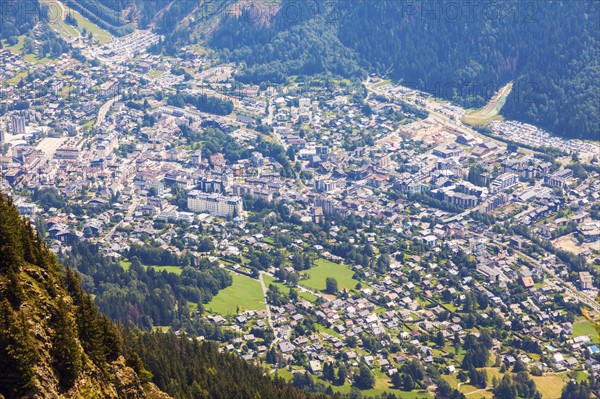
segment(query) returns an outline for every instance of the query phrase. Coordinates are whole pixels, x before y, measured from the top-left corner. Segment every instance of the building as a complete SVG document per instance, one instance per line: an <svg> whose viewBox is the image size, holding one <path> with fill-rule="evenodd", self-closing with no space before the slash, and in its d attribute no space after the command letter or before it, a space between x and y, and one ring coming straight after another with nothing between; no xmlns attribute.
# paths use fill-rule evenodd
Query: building
<svg viewBox="0 0 600 399"><path fill-rule="evenodd" d="M499 193L487 199L482 203L481 202L479 211L483 213L488 213L502 206L508 202L508 196L503 193Z"/></svg>
<svg viewBox="0 0 600 399"><path fill-rule="evenodd" d="M75 147L63 147L58 149L57 149L54 155L55 158L60 159L69 159L71 160L78 159L79 155L79 149Z"/></svg>
<svg viewBox="0 0 600 399"><path fill-rule="evenodd" d="M207 212L212 215L224 217L240 215L243 211L243 203L241 197L233 196L232 197L214 193L204 193L198 190L193 190L188 193L188 208L194 212Z"/></svg>
<svg viewBox="0 0 600 399"><path fill-rule="evenodd" d="M25 134L25 119L22 117L17 115L13 115L11 119L11 123L12 133L14 135L20 135Z"/></svg>
<svg viewBox="0 0 600 399"><path fill-rule="evenodd" d="M493 193L495 193L505 189L509 188L518 183L519 179L519 175L512 173L504 173L497 177L491 184L490 191Z"/></svg>
<svg viewBox="0 0 600 399"><path fill-rule="evenodd" d="M568 179L573 178L573 171L570 169L562 169L549 176L545 176L544 181L545 184L551 187L563 188L568 185Z"/></svg>
<svg viewBox="0 0 600 399"><path fill-rule="evenodd" d="M210 164L214 166L220 167L225 165L225 159L222 153L217 153L210 156Z"/></svg>
<svg viewBox="0 0 600 399"><path fill-rule="evenodd" d="M202 160L202 154L200 150L198 150L192 154L191 161L192 165L197 166L201 164Z"/></svg>
<svg viewBox="0 0 600 399"><path fill-rule="evenodd" d="M331 179L324 179L322 180L315 180L315 188L320 192L328 192L332 191L336 189L336 181Z"/></svg>
<svg viewBox="0 0 600 399"><path fill-rule="evenodd" d="M584 237L584 241L590 243L600 240L600 222L591 222L579 226L578 229L579 233Z"/></svg>
<svg viewBox="0 0 600 399"><path fill-rule="evenodd" d="M321 224L323 222L324 218L323 209L320 207L314 207L313 210L313 222L317 224Z"/></svg>
<svg viewBox="0 0 600 399"><path fill-rule="evenodd" d="M475 147L471 153L471 155L475 157L482 158L492 153L497 151L499 148L494 142L484 142L486 143L482 143Z"/></svg>
<svg viewBox="0 0 600 399"><path fill-rule="evenodd" d="M586 290L594 288L593 287L593 279L590 273L586 271L584 272L579 272L580 284L582 290Z"/></svg>
<svg viewBox="0 0 600 399"><path fill-rule="evenodd" d="M119 83L116 81L110 81L103 83L100 87L100 95L106 97L111 97L117 94L119 87Z"/></svg>
<svg viewBox="0 0 600 399"><path fill-rule="evenodd" d="M463 149L455 144L451 143L446 145L441 145L435 148L432 153L436 156L443 158L448 158L452 157L459 156L464 153Z"/></svg>

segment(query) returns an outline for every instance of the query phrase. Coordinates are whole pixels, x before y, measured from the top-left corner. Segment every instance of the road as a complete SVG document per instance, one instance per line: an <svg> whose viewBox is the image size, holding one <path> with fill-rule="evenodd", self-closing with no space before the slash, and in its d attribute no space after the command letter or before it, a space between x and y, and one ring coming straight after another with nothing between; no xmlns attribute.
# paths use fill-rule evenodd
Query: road
<svg viewBox="0 0 600 399"><path fill-rule="evenodd" d="M270 309L267 298L267 288L264 282L263 277L264 272L260 271L258 280L259 280L262 289L266 307L267 317L268 322L271 328L274 329L271 312Z"/></svg>
<svg viewBox="0 0 600 399"><path fill-rule="evenodd" d="M115 102L119 100L120 96L116 96L106 102L100 107L97 119L94 126L96 128L100 126L106 117L107 114L111 107Z"/></svg>
<svg viewBox="0 0 600 399"><path fill-rule="evenodd" d="M137 197L132 200L132 202L129 207L127 213L123 219L112 227L110 231L102 238L98 241L108 242L110 238L127 217L132 217L133 213L137 207L139 202L139 200Z"/></svg>
<svg viewBox="0 0 600 399"><path fill-rule="evenodd" d="M311 290L304 287L298 284L295 288L300 292L310 293L311 294L317 297L319 297L323 299L328 302L331 300L326 296L320 293ZM276 278L272 273L268 272L260 272L271 277L277 280L277 276Z"/></svg>

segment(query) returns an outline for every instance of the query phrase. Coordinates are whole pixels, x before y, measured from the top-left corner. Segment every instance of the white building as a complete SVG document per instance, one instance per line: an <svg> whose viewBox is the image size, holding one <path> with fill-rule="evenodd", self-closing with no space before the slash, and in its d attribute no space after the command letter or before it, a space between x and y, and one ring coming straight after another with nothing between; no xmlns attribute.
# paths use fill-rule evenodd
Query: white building
<svg viewBox="0 0 600 399"><path fill-rule="evenodd" d="M188 193L188 208L194 212L207 212L213 215L223 217L227 216L240 215L243 210L243 203L241 197L233 196L226 196L216 193L205 193L197 190L193 190Z"/></svg>
<svg viewBox="0 0 600 399"><path fill-rule="evenodd" d="M20 135L25 134L25 119L22 117L17 115L13 115L11 119L12 134L15 135Z"/></svg>

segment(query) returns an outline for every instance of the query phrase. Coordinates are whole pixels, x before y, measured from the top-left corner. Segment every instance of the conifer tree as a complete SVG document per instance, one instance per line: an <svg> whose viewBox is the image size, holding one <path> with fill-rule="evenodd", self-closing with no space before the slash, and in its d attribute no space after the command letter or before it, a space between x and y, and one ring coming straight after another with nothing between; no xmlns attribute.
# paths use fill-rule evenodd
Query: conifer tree
<svg viewBox="0 0 600 399"><path fill-rule="evenodd" d="M55 362L58 373L60 385L65 391L71 388L82 370L82 354L77 343L77 328L74 319L70 312L71 310L65 300L61 298L58 301L57 307L53 316L53 321L55 333L53 339L52 356Z"/></svg>

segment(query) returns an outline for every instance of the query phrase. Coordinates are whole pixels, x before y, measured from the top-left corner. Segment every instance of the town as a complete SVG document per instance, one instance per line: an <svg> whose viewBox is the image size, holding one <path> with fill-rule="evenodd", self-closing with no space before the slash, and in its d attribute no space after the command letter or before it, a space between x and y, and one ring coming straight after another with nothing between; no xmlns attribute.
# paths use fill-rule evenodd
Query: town
<svg viewBox="0 0 600 399"><path fill-rule="evenodd" d="M139 30L133 34L85 49L83 57L64 56L32 68L32 63L10 49L0 49L0 191L14 196L17 209L30 219L57 254L66 254L81 242L97 245L99 253L127 269L144 268L183 276L204 258L230 274L231 283L206 301L190 302L190 317L217 325L222 350L236 353L303 387L318 382L334 391L349 392L354 385L370 396L389 390L410 397L433 397L433 369L442 375L435 380L474 398L488 397L506 370L528 370L544 398L559 398L556 387L600 373L599 339L591 320L600 315L598 292L600 253L600 150L598 143L556 138L536 127L515 121L497 120L484 129L461 122L463 108L374 75L361 82L325 77L296 77L287 85L247 85L236 80L237 64L220 64L216 58L191 46L175 58L151 53L160 36ZM149 249L191 262L174 264L132 255ZM186 327L151 323L152 328L186 333ZM98 299L105 287L94 287Z"/></svg>

